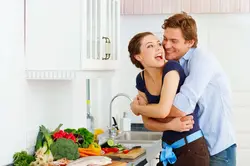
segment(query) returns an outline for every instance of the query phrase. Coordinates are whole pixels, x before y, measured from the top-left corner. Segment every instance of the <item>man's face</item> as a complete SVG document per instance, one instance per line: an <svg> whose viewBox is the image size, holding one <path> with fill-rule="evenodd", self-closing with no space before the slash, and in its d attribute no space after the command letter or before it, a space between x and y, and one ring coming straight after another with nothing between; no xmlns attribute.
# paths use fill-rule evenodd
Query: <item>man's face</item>
<svg viewBox="0 0 250 166"><path fill-rule="evenodd" d="M192 46L192 44L184 39L182 32L180 28L166 28L164 31L163 39L162 43L165 50L165 56L167 60L178 60L187 53L187 52Z"/></svg>

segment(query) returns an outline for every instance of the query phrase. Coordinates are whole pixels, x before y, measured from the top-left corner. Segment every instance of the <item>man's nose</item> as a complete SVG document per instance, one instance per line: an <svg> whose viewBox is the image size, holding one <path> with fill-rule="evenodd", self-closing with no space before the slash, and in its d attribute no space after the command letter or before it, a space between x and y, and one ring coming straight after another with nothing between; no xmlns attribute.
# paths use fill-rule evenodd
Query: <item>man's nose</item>
<svg viewBox="0 0 250 166"><path fill-rule="evenodd" d="M162 42L162 44L165 49L170 48L171 48L171 46L169 42L165 40Z"/></svg>
<svg viewBox="0 0 250 166"><path fill-rule="evenodd" d="M164 46L165 49L167 49L172 47L170 42L165 42L163 46Z"/></svg>

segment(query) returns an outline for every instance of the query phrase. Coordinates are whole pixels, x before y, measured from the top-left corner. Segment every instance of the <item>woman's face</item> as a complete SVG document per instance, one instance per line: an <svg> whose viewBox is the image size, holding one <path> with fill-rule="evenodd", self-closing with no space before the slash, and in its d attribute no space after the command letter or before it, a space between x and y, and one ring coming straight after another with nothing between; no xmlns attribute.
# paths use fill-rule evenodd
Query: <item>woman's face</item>
<svg viewBox="0 0 250 166"><path fill-rule="evenodd" d="M165 55L163 47L161 43L157 37L153 35L146 35L141 41L141 45L140 49L141 53L137 55L136 54L136 59L141 62L141 63L144 67L145 68L156 67L160 67L164 66L165 60Z"/></svg>

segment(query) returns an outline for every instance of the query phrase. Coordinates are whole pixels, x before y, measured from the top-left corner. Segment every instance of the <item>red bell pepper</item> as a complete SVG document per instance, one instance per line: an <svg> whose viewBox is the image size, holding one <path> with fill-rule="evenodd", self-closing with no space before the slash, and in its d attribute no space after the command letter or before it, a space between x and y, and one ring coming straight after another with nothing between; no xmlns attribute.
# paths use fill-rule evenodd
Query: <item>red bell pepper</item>
<svg viewBox="0 0 250 166"><path fill-rule="evenodd" d="M72 134L74 133L68 133L62 130L58 130L60 131L54 133L53 136L54 140L61 138L64 138L74 140L72 141L76 142L76 139L74 135Z"/></svg>

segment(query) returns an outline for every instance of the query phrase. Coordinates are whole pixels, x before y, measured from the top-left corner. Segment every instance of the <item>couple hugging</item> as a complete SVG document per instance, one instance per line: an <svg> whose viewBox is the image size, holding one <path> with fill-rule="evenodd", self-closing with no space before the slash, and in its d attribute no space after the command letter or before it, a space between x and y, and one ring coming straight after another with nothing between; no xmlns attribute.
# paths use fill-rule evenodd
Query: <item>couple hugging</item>
<svg viewBox="0 0 250 166"><path fill-rule="evenodd" d="M144 32L136 34L130 41L128 46L131 62L138 68L142 70L136 77L136 87L138 90L138 94L131 104L131 109L135 115L141 116L145 127L150 130L163 132L162 141L162 150L160 154L158 166L164 165L185 166L236 166L236 145L235 136L231 120L232 111L231 102L231 90L226 76L220 64L212 54L197 47L198 39L196 21L190 16L183 12L174 15L164 20L162 27L164 30L163 41L160 41L155 35L150 32Z"/></svg>

